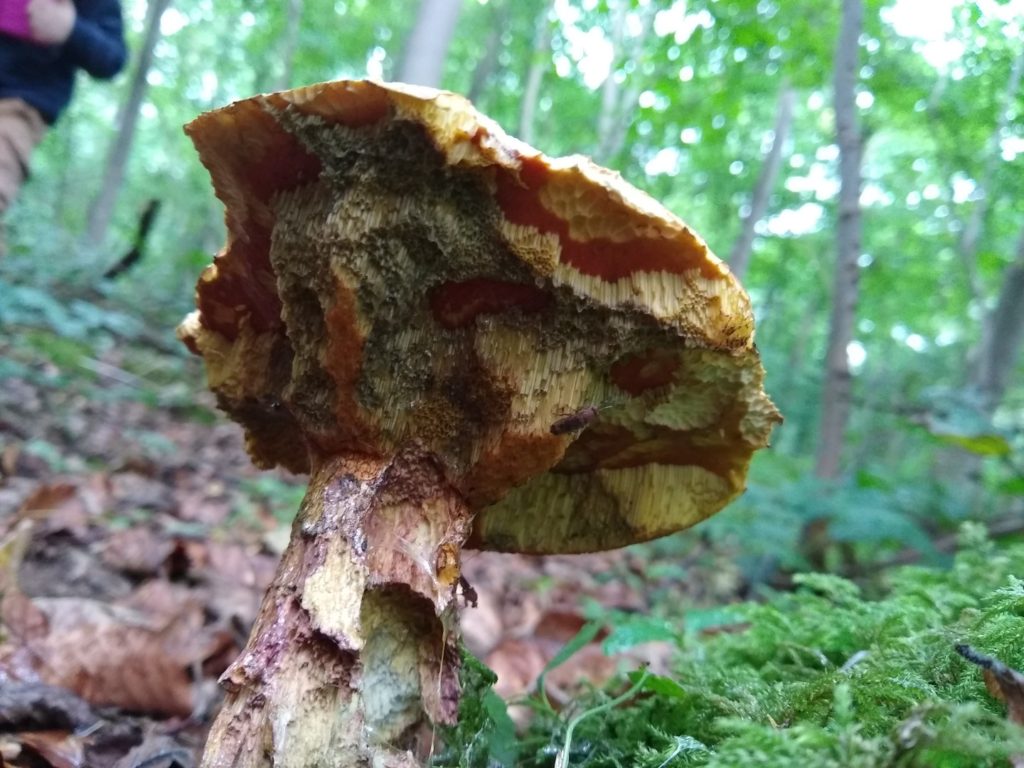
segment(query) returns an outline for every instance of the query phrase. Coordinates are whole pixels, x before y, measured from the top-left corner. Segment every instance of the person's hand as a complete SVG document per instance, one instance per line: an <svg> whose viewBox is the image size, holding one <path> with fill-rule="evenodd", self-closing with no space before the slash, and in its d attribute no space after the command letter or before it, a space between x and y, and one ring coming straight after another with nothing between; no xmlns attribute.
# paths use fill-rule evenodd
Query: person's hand
<svg viewBox="0 0 1024 768"><path fill-rule="evenodd" d="M70 37L76 18L76 10L72 0L29 0L27 11L29 23L34 41L46 45L58 45L63 43Z"/></svg>

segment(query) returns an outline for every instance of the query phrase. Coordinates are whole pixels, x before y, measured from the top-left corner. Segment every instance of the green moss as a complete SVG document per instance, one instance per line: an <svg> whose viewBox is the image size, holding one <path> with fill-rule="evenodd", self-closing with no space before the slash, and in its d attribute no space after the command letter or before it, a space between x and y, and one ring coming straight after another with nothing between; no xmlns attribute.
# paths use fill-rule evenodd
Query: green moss
<svg viewBox="0 0 1024 768"><path fill-rule="evenodd" d="M1009 754L1024 753L1024 729L1006 722L1004 707L987 694L979 670L955 654L954 644L962 641L1015 667L1024 667L1024 582L1015 575L1024 573L1024 543L998 549L973 527L964 528L962 551L949 571L910 567L891 572L887 593L878 600L865 600L856 584L834 576L814 574L799 578L797 591L735 609L743 626L705 638L683 633L671 677L651 676L635 699L579 722L574 735L570 766L795 766L1006 766ZM621 684L607 692L593 692L558 714L540 707L527 732L521 736L517 759L504 765L552 766L569 720L624 690ZM454 732L449 737L463 744L449 751L462 759L437 765L497 765L472 761L464 733Z"/></svg>

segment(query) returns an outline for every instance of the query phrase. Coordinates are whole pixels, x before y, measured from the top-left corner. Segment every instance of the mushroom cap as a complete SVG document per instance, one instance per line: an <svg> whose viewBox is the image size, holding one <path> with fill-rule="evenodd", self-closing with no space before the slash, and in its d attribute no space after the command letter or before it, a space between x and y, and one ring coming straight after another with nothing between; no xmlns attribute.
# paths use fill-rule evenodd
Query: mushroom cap
<svg viewBox="0 0 1024 768"><path fill-rule="evenodd" d="M227 244L199 278L196 310L178 328L183 341L205 360L210 385L223 409L246 429L248 451L257 465L303 472L325 455L390 455L414 442L433 453L446 475L476 513L470 547L535 553L584 552L616 547L680 531L719 510L742 491L751 455L765 445L780 414L765 394L749 298L734 276L687 225L644 193L583 157L550 158L506 134L459 95L421 87L365 81L336 81L247 99L201 116L186 127L226 209Z"/></svg>

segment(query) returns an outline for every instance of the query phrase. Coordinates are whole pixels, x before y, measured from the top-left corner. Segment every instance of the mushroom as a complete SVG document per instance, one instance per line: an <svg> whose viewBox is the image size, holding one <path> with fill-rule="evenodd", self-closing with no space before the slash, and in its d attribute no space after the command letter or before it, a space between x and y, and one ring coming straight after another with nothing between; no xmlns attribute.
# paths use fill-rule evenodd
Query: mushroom
<svg viewBox="0 0 1024 768"><path fill-rule="evenodd" d="M424 720L454 723L459 698L456 594L463 548L542 554L599 551L663 536L700 522L741 493L752 452L766 445L779 413L765 394L749 298L731 272L681 220L616 175L580 157L550 158L509 136L458 95L421 87L365 81L336 81L243 100L197 118L186 127L226 209L227 244L198 280L196 310L179 327L180 338L202 358L219 406L243 426L253 462L311 475L288 545L244 651L221 679L228 696L207 743L204 766L414 765L410 749Z"/></svg>

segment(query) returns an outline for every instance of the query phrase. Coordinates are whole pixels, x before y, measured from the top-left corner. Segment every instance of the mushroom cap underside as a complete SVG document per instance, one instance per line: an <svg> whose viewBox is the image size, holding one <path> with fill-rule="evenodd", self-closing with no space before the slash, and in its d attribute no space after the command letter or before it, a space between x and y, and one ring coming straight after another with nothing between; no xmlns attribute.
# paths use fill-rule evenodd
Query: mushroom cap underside
<svg viewBox="0 0 1024 768"><path fill-rule="evenodd" d="M197 118L187 128L226 208L227 243L197 285L197 308L178 333L203 360L218 403L246 429L247 448L257 464L306 472L318 456L352 453L387 456L414 442L431 451L477 515L470 547L542 553L594 551L645 540L687 527L716 512L741 492L751 454L766 443L779 414L765 394L748 296L728 270L682 221L616 175L580 158L551 159L508 136L459 96L426 88L361 81L337 81L241 101Z"/></svg>

